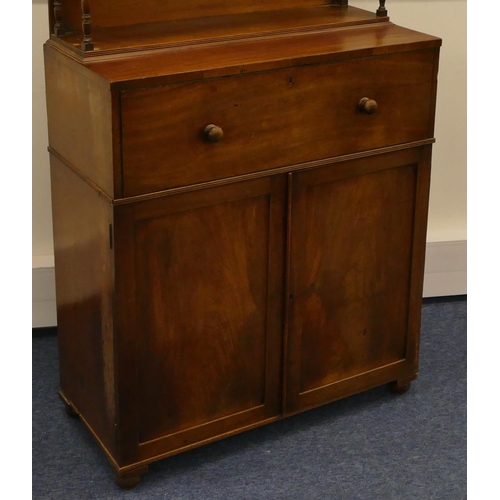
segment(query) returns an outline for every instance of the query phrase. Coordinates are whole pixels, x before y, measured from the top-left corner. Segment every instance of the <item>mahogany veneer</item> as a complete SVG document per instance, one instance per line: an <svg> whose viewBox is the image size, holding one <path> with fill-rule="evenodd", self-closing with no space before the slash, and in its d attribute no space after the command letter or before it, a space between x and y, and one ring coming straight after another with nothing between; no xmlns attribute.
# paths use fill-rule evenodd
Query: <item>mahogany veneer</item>
<svg viewBox="0 0 500 500"><path fill-rule="evenodd" d="M61 393L69 414L78 415L103 447L122 487L134 487L152 461L387 383L394 392L404 392L418 373L418 351L427 213L440 39L390 24L384 2L372 13L348 6L346 1L233 0L166 2L52 0L49 4L52 36L45 46L47 102L51 161Z"/></svg>

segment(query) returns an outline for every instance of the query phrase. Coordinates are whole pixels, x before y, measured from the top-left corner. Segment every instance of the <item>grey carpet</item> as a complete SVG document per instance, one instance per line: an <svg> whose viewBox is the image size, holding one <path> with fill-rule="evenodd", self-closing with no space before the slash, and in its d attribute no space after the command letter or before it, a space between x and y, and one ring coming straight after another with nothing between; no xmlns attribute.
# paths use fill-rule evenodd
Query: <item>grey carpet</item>
<svg viewBox="0 0 500 500"><path fill-rule="evenodd" d="M33 337L33 460L32 483L34 499L92 499L251 500L265 499L302 500L411 500L460 500L466 497L466 300L424 304L420 358L420 375L408 393L399 396L389 393L384 386L237 436L152 464L139 487L128 491L119 489L115 484L107 460L82 423L67 416L58 397L58 367L56 336Z"/></svg>

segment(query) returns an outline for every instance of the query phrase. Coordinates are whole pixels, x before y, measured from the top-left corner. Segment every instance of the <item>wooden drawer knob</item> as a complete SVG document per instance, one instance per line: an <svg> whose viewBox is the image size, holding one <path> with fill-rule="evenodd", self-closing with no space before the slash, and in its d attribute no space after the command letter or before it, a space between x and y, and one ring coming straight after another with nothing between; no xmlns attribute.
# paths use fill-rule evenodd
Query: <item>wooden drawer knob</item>
<svg viewBox="0 0 500 500"><path fill-rule="evenodd" d="M222 128L219 127L213 124L211 124L204 128L204 135L206 139L210 142L214 142L214 143L218 142L222 140L224 134Z"/></svg>
<svg viewBox="0 0 500 500"><path fill-rule="evenodd" d="M368 97L364 97L359 101L358 105L358 109L363 112L367 114L372 114L376 112L378 106L376 101L372 99L366 98Z"/></svg>

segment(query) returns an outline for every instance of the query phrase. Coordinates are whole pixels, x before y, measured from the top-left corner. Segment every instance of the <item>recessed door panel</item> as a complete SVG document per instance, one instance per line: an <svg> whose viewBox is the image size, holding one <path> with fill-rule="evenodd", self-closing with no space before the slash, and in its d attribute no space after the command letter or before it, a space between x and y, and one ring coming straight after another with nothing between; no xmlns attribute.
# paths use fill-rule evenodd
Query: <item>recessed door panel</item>
<svg viewBox="0 0 500 500"><path fill-rule="evenodd" d="M278 415L280 411L280 384L283 311L285 179L281 176L240 183L139 203L132 209L133 243L133 299L135 329L127 331L135 343L138 441L149 447L150 441L163 440L161 450L166 451Z"/></svg>
<svg viewBox="0 0 500 500"><path fill-rule="evenodd" d="M379 375L383 384L384 372L393 374L400 367L403 371L408 369L408 349L415 350L413 336L409 345L409 314L418 167L418 152L413 151L371 158L299 173L293 176L291 234L290 288L294 299L290 308L287 409L291 411L337 398L345 392L356 392L356 388L368 388Z"/></svg>

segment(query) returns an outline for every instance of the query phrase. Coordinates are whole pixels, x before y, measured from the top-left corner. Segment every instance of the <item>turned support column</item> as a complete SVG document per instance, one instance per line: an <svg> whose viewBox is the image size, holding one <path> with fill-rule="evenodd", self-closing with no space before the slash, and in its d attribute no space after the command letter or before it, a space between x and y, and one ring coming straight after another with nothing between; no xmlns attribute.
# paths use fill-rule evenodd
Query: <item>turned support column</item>
<svg viewBox="0 0 500 500"><path fill-rule="evenodd" d="M377 16L380 17L386 17L388 14L388 12L385 6L385 1L387 0L380 0L379 3L379 7L376 12Z"/></svg>
<svg viewBox="0 0 500 500"><path fill-rule="evenodd" d="M90 51L94 49L94 45L91 36L91 25L90 4L90 0L81 0L82 15L82 19L83 39L81 45L81 49L84 51Z"/></svg>
<svg viewBox="0 0 500 500"><path fill-rule="evenodd" d="M53 35L60 36L65 35L66 31L62 21L62 11L63 9L62 0L53 0L53 12L54 18Z"/></svg>

